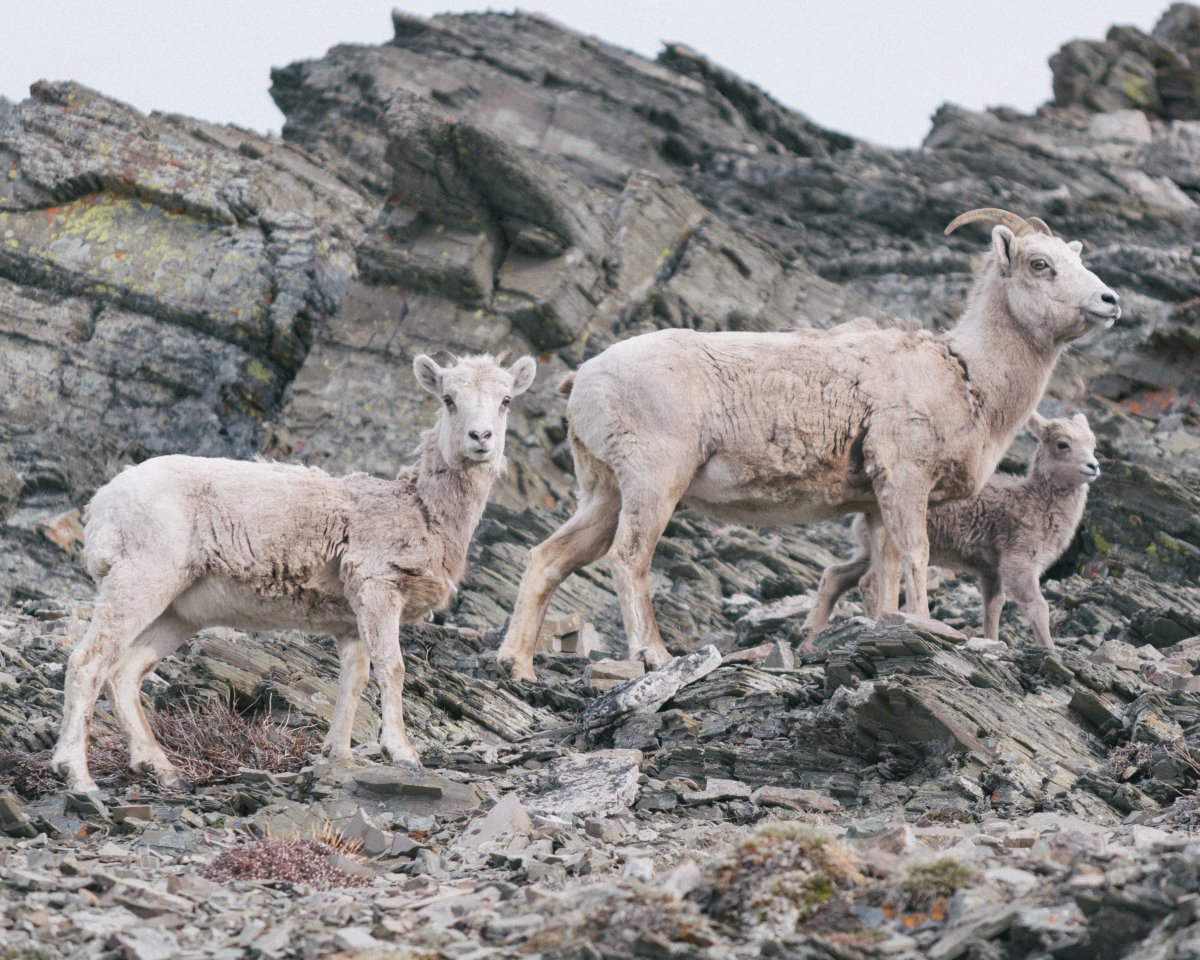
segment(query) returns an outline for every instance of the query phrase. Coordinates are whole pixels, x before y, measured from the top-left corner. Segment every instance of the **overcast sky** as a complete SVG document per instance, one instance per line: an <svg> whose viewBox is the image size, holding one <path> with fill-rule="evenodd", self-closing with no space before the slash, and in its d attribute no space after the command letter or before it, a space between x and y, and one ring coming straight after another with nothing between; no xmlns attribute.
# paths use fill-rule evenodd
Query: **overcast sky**
<svg viewBox="0 0 1200 960"><path fill-rule="evenodd" d="M947 100L975 109L1004 104L1028 113L1052 96L1048 57L1070 38L1102 39L1111 23L1133 24L1148 32L1170 3L1166 0L714 0L529 0L521 9L542 12L575 29L653 58L665 40L685 43L825 126L890 146L917 146L928 131L930 115ZM77 80L146 111L157 109L278 133L284 119L268 95L270 67L319 56L338 43L378 44L390 40L392 7L416 14L486 9L485 5L417 0L57 0L0 0L0 95L20 101L36 79Z"/></svg>

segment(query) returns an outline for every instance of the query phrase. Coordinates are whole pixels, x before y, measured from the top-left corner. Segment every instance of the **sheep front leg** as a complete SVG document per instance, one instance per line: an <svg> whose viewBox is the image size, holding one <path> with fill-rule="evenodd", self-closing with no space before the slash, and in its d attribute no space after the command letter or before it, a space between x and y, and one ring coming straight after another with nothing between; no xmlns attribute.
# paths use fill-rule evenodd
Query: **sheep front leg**
<svg viewBox="0 0 1200 960"><path fill-rule="evenodd" d="M368 679L371 659L366 645L357 634L336 637L339 660L339 690L330 727L321 751L332 759L345 762L352 759L351 746L353 722L362 693Z"/></svg>
<svg viewBox="0 0 1200 960"><path fill-rule="evenodd" d="M902 569L900 556L886 528L877 518L869 527L869 539L872 561L868 576L870 583L863 596L864 604L869 614L877 619L884 613L898 610Z"/></svg>
<svg viewBox="0 0 1200 960"><path fill-rule="evenodd" d="M1031 563L1028 567L1017 565L1002 567L1001 576L1004 591L1021 606L1022 611L1029 621L1037 641L1050 650L1056 650L1050 631L1049 606L1040 590L1036 573Z"/></svg>
<svg viewBox="0 0 1200 960"><path fill-rule="evenodd" d="M983 616L984 636L993 640L999 640L999 624L1003 606L1006 598L998 577L991 575L981 575L979 585L983 601Z"/></svg>
<svg viewBox="0 0 1200 960"><path fill-rule="evenodd" d="M368 581L358 590L355 608L359 634L369 652L380 688L382 720L380 743L384 753L393 764L421 769L420 760L406 733L403 715L403 689L405 670L399 638L403 599L398 587L388 582Z"/></svg>
<svg viewBox="0 0 1200 960"><path fill-rule="evenodd" d="M929 486L919 478L906 471L890 479L877 493L882 521L899 554L902 565L906 597L905 611L918 616L928 617L927 574L929 551L927 521ZM884 597L885 586L889 591L892 584L883 582L882 572L878 584L881 605L891 601L891 597ZM885 611L896 607L885 607Z"/></svg>

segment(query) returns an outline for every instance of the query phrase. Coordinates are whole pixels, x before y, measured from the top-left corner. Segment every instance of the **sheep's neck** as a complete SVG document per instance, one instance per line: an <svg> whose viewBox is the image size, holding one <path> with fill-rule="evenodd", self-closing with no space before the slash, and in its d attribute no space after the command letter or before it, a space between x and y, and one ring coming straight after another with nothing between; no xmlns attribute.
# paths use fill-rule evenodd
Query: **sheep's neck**
<svg viewBox="0 0 1200 960"><path fill-rule="evenodd" d="M994 445L997 462L1022 424L1027 420L1043 393L1062 348L1058 345L1047 346L1036 344L1022 333L997 283L986 275L977 282L964 313L955 327L944 336L944 341L965 367L973 390L979 402L980 414Z"/></svg>
<svg viewBox="0 0 1200 960"><path fill-rule="evenodd" d="M468 542L481 519L495 481L502 469L493 464L468 462L454 467L445 460L438 444L435 429L422 434L418 460L410 470L414 497L427 519L431 534L445 546L442 561L445 574L456 585L465 571Z"/></svg>

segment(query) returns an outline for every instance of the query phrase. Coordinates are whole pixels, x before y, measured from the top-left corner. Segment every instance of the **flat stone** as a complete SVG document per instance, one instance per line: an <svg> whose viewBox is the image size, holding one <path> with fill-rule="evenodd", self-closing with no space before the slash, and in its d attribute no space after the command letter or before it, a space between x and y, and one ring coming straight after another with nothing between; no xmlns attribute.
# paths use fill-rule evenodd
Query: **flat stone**
<svg viewBox="0 0 1200 960"><path fill-rule="evenodd" d="M964 646L968 651L983 655L1006 656L1010 651L1008 645L1002 641L983 637L970 637Z"/></svg>
<svg viewBox="0 0 1200 960"><path fill-rule="evenodd" d="M148 804L129 804L110 807L110 813L113 820L121 822L131 819L143 821L149 821L153 819L152 807Z"/></svg>
<svg viewBox="0 0 1200 960"><path fill-rule="evenodd" d="M140 917L152 917L167 913L189 913L195 908L191 900L168 892L148 883L131 878L124 878L117 881L107 895L109 900L125 907Z"/></svg>
<svg viewBox="0 0 1200 960"><path fill-rule="evenodd" d="M337 931L334 935L334 941L341 950L352 951L380 950L388 947L387 943L376 938L372 935L370 929L365 927L346 927Z"/></svg>
<svg viewBox="0 0 1200 960"><path fill-rule="evenodd" d="M704 788L698 791L690 791L680 796L682 801L689 804L701 804L736 799L750 799L754 789L748 784L736 780L717 778L708 778Z"/></svg>
<svg viewBox="0 0 1200 960"><path fill-rule="evenodd" d="M116 935L126 960L169 960L180 955L180 945L174 933L168 930L150 926L141 926L132 930Z"/></svg>
<svg viewBox="0 0 1200 960"><path fill-rule="evenodd" d="M528 799L525 805L530 812L566 815L598 816L631 807L637 797L642 754L640 750L612 749L564 756L550 762L547 773L550 789L540 796Z"/></svg>
<svg viewBox="0 0 1200 960"><path fill-rule="evenodd" d="M516 793L510 793L505 795L482 817L476 819L469 824L458 839L457 844L468 849L476 849L484 845L501 842L518 835L527 835L533 830L533 824L529 814Z"/></svg>
<svg viewBox="0 0 1200 960"><path fill-rule="evenodd" d="M368 793L383 797L410 798L420 804L430 805L438 809L472 809L478 806L480 798L477 789L471 785L449 780L427 772L410 771L398 766L389 766L355 770L350 776L357 788Z"/></svg>
<svg viewBox="0 0 1200 960"><path fill-rule="evenodd" d="M38 836L38 831L34 825L24 813L20 805L11 793L0 793L0 830L10 836L32 838Z"/></svg>
<svg viewBox="0 0 1200 960"><path fill-rule="evenodd" d="M602 690L609 690L622 683L645 675L645 664L640 660L625 660L603 659L590 664L584 669L583 682Z"/></svg>
<svg viewBox="0 0 1200 960"><path fill-rule="evenodd" d="M1138 671L1141 667L1142 661L1136 650L1132 645L1116 640L1109 640L1101 643L1095 651L1089 655L1088 659L1095 662L1108 664L1124 670Z"/></svg>
<svg viewBox="0 0 1200 960"><path fill-rule="evenodd" d="M918 616L901 611L893 611L882 614L876 622L878 627L895 626L906 626L919 633L947 640L958 644L967 642L967 636L960 631L940 621L931 618Z"/></svg>
<svg viewBox="0 0 1200 960"><path fill-rule="evenodd" d="M781 669L790 670L795 669L796 665L795 653L791 645L783 641L776 641L771 645L771 649L763 663L764 667L770 669Z"/></svg>
<svg viewBox="0 0 1200 960"><path fill-rule="evenodd" d="M741 643L769 634L788 621L806 615L812 609L813 599L806 595L795 595L782 598L752 609L735 623L735 630Z"/></svg>
<svg viewBox="0 0 1200 960"><path fill-rule="evenodd" d="M80 792L68 792L64 801L64 813L76 813L85 818L92 817L107 820L112 818L107 807L96 795Z"/></svg>
<svg viewBox="0 0 1200 960"><path fill-rule="evenodd" d="M841 807L840 801L814 790L766 785L757 789L751 793L749 799L753 802L763 806L775 806L805 811L830 813L839 811Z"/></svg>
<svg viewBox="0 0 1200 960"><path fill-rule="evenodd" d="M716 669L722 661L722 656L715 646L710 645L685 656L677 657L657 670L622 684L593 701L580 716L579 724L591 736L618 724L631 715L654 713L681 688L701 678Z"/></svg>

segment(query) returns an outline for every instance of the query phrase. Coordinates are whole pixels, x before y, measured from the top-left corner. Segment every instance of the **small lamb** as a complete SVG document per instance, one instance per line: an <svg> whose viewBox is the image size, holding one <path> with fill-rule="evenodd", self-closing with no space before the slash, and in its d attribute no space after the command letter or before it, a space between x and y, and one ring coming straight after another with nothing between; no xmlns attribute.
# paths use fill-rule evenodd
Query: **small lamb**
<svg viewBox="0 0 1200 960"><path fill-rule="evenodd" d="M115 717L129 738L131 768L153 772L164 786L181 784L179 774L153 736L140 702L141 681L158 663L201 628L218 625L252 630L291 629L334 634L340 658L339 691L324 751L337 758L349 758L353 717L373 662L382 700L381 747L393 763L421 766L404 728L402 699L405 670L399 640L400 623L419 620L448 603L465 571L468 545L496 480L503 472L506 419L511 398L530 388L537 364L528 356L505 368L503 359L484 355L453 359L444 367L422 354L412 364L419 384L442 402L437 423L422 434L417 462L389 481L359 473L337 478L305 466L173 455L155 458L123 471L95 494L87 509L84 556L88 571L99 584L90 627L70 656L64 686L64 716L52 763L73 792L98 789L87 768L87 740L100 684L107 683Z"/></svg>
<svg viewBox="0 0 1200 960"><path fill-rule="evenodd" d="M1096 442L1085 416L1077 413L1073 418L1046 420L1034 412L1027 426L1040 442L1033 464L1024 476L995 473L976 496L930 507L928 525L931 562L976 575L984 601L984 632L989 639L998 640L1000 614L1007 595L1019 603L1039 642L1052 649L1048 606L1039 588L1039 576L1061 556L1073 537L1085 507L1089 485L1101 474L1094 456ZM806 644L827 624L835 602L858 582L864 593L873 589L873 546L883 532L878 520L859 514L852 528L860 543L859 551L851 561L828 567L823 573L815 604L805 622Z"/></svg>

